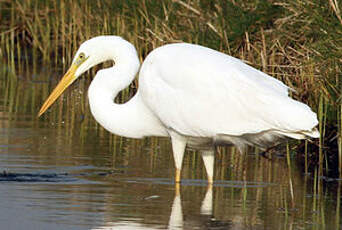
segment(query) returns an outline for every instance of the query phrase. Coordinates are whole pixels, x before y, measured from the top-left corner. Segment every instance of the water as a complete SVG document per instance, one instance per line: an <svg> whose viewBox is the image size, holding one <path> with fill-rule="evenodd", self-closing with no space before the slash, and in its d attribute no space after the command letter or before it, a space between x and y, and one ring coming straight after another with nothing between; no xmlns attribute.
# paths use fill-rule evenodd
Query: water
<svg viewBox="0 0 342 230"><path fill-rule="evenodd" d="M172 180L174 175L174 165L169 140L165 138L148 138L141 140L128 139L110 135L95 123L89 113L83 85L87 86L87 80L81 80L66 93L66 97L53 107L47 115L40 119L35 118L38 107L49 92L48 82L38 82L25 78L14 81L2 76L0 80L0 229L208 229L341 229L340 215L341 207L341 180L320 180L316 185L312 175L305 176L295 164L296 160L292 158L292 165L289 170L284 157L275 157L268 159L254 154L246 155L237 154L228 149L221 149L216 158L215 171L215 183L213 187L207 187L205 170L200 158L196 152L187 152L184 160L181 186L175 186Z"/></svg>

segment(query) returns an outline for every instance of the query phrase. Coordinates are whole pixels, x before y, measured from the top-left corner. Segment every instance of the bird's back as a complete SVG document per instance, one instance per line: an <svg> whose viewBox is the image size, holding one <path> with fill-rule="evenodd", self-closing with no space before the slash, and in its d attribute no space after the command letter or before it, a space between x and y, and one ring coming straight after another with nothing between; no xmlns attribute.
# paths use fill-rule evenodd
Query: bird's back
<svg viewBox="0 0 342 230"><path fill-rule="evenodd" d="M154 50L148 55L143 64L142 68L148 68L152 66L160 72L160 77L168 78L169 73L180 76L179 80L183 81L191 75L195 74L198 81L202 76L204 81L208 80L208 77L212 76L213 78L217 77L222 78L222 76L231 75L230 80L234 80L232 74L236 73L237 80L244 82L241 82L255 85L257 87L273 91L273 92L287 95L289 88L281 82L258 70L246 64L239 59L233 57L209 48L197 45L185 43L176 43L162 46ZM216 73L216 77L212 75Z"/></svg>

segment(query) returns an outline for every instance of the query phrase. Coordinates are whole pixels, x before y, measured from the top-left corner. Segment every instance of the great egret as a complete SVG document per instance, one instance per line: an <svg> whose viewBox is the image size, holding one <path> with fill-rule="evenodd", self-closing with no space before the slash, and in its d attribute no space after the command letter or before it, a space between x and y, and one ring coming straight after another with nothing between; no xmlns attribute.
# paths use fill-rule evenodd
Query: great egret
<svg viewBox="0 0 342 230"><path fill-rule="evenodd" d="M141 138L147 136L167 136L171 137L174 158L176 169L175 182L180 182L180 176L183 157L186 146L200 150L206 169L209 183L213 183L214 155L214 148L218 145L236 145L241 152L249 145L255 145L262 148L266 148L273 145L285 136L297 139L304 139L308 137L319 138L319 133L316 127L318 123L316 114L306 105L290 98L288 94L289 88L281 82L231 56L199 45L180 43L164 45L152 51L146 58L139 70L140 64L136 50L132 44L118 36L98 36L84 42L77 51L70 68L45 102L39 112L39 116L43 114L65 89L83 73L93 66L108 60L114 60L114 66L98 71L89 88L88 93L91 112L97 121L108 131L118 135L133 138ZM135 96L125 104L117 104L113 102L117 94L131 83L139 71L139 89Z"/></svg>

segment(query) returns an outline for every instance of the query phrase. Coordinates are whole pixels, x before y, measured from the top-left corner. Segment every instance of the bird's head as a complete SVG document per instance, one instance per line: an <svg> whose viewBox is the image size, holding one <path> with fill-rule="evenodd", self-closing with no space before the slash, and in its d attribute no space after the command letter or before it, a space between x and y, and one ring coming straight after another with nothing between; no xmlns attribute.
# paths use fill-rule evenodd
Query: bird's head
<svg viewBox="0 0 342 230"><path fill-rule="evenodd" d="M73 83L76 79L89 69L94 66L109 59L108 43L112 44L114 40L119 40L123 41L123 39L119 37L115 36L98 36L100 37L95 37L82 43L75 55L70 67L56 87L49 96L44 103L41 108L38 114L38 117L42 115L56 100L64 91L67 87Z"/></svg>

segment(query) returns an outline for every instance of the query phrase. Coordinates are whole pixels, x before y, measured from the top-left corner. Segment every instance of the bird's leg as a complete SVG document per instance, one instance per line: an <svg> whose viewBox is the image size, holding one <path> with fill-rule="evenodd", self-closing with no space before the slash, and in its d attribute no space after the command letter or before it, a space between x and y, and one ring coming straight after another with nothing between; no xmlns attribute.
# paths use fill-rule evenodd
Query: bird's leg
<svg viewBox="0 0 342 230"><path fill-rule="evenodd" d="M175 179L175 183L179 183L180 182L181 174L181 170L183 158L186 146L186 137L182 136L175 132L171 131L170 133L172 145L174 159L176 168Z"/></svg>
<svg viewBox="0 0 342 230"><path fill-rule="evenodd" d="M180 182L181 176L181 168L178 168L176 165L175 178L175 182L178 183Z"/></svg>
<svg viewBox="0 0 342 230"><path fill-rule="evenodd" d="M204 164L206 169L208 180L208 184L212 184L213 182L214 164L214 156L215 152L213 148L212 149L206 150L202 150L201 153Z"/></svg>

